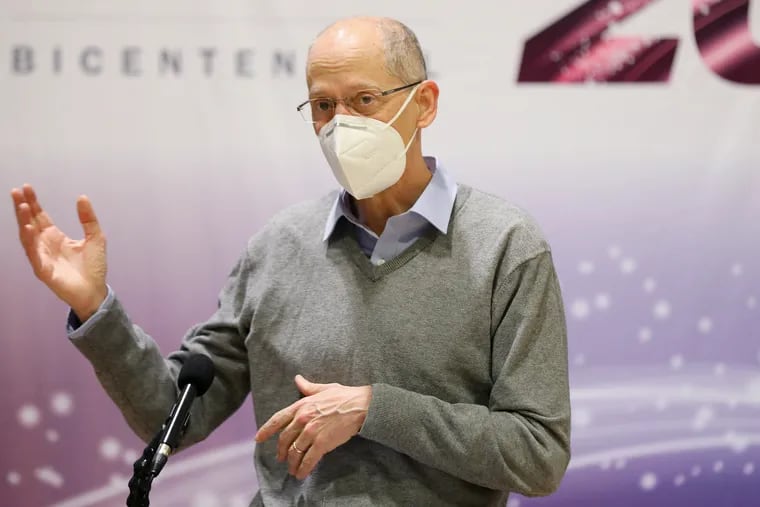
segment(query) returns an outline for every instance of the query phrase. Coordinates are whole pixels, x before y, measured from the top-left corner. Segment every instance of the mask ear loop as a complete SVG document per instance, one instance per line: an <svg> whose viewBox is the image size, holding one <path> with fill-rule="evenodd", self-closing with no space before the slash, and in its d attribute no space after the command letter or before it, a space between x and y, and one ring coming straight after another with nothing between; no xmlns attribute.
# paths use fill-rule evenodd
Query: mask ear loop
<svg viewBox="0 0 760 507"><path fill-rule="evenodd" d="M413 88L409 94L399 110L390 121L386 123L386 127L391 127L399 117L404 111L415 95L416 91L419 87L422 84L420 83Z"/></svg>
<svg viewBox="0 0 760 507"><path fill-rule="evenodd" d="M413 88L399 110L390 121L385 124L387 128L391 128L392 125L404 111L415 95L416 91L419 87L421 83ZM414 140L417 132L418 132L418 128L416 127L410 139L406 144L403 153L399 155L399 159L401 156L405 156Z"/></svg>
<svg viewBox="0 0 760 507"><path fill-rule="evenodd" d="M415 128L415 129L408 143L406 145L403 153L405 156L414 140L417 132L418 132L418 128Z"/></svg>

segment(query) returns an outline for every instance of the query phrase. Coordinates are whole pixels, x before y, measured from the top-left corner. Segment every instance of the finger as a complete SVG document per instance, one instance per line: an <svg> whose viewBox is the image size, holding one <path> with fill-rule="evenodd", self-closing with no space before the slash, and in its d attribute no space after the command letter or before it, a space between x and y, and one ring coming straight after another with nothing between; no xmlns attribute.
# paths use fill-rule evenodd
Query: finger
<svg viewBox="0 0 760 507"><path fill-rule="evenodd" d="M27 223L20 228L19 235L22 246L34 272L39 274L41 267L41 261L36 247L39 234L39 230L34 225ZM24 209L21 214L27 214L29 213L28 209ZM24 204L24 208L28 208L26 204Z"/></svg>
<svg viewBox="0 0 760 507"><path fill-rule="evenodd" d="M289 454L292 450L291 449L292 444L299 436L304 426L299 424L294 419L280 434L278 438L277 451L277 460L281 462L289 458ZM298 448L302 449L304 448L300 447Z"/></svg>
<svg viewBox="0 0 760 507"><path fill-rule="evenodd" d="M91 202L88 197L83 195L77 199L77 209L79 220L81 224L86 238L100 236L102 232Z"/></svg>
<svg viewBox="0 0 760 507"><path fill-rule="evenodd" d="M24 196L31 209L32 217L38 226L43 229L53 224L46 212L41 208L35 192L32 186L28 184L23 184L23 190Z"/></svg>
<svg viewBox="0 0 760 507"><path fill-rule="evenodd" d="M289 453L289 472L295 476L303 465L303 459L305 459L324 427L324 422L321 418L317 417L307 423L291 446L297 451L304 451L295 456ZM311 461L306 462L311 464ZM312 458L314 454L312 451Z"/></svg>
<svg viewBox="0 0 760 507"><path fill-rule="evenodd" d="M315 440L301 457L299 465L293 474L298 480L304 480L315 468L326 452L319 440ZM299 448L303 449L300 445Z"/></svg>
<svg viewBox="0 0 760 507"><path fill-rule="evenodd" d="M288 470L290 474L295 476L296 472L300 466L302 460L306 452L308 452L308 448L304 448L297 445L290 444L292 445L288 449L287 456L288 466Z"/></svg>
<svg viewBox="0 0 760 507"><path fill-rule="evenodd" d="M321 392L330 387L330 385L326 384L321 384L313 383L309 381L299 374L300 375L296 375L295 380L296 385L301 393L308 396Z"/></svg>
<svg viewBox="0 0 760 507"><path fill-rule="evenodd" d="M296 404L294 404L274 414L257 432L254 438L257 443L264 442L290 423L296 410Z"/></svg>
<svg viewBox="0 0 760 507"><path fill-rule="evenodd" d="M17 223L20 230L25 225L30 222L31 218L31 213L29 213L28 217L23 217L21 211L22 205L25 205L28 210L28 206L26 203L22 189L14 188L11 192L11 196L13 200L14 204L14 209L16 217Z"/></svg>
<svg viewBox="0 0 760 507"><path fill-rule="evenodd" d="M28 204L24 201L17 209L17 220L19 224L19 235L22 241L25 245L37 235L39 231L34 221L32 220L31 211Z"/></svg>
<svg viewBox="0 0 760 507"><path fill-rule="evenodd" d="M301 434L307 426L311 424L314 419L318 414L314 408L304 406L297 412L290 423L280 434L278 441L278 459L281 461L289 457L289 451L293 443ZM302 451L305 448L299 447Z"/></svg>

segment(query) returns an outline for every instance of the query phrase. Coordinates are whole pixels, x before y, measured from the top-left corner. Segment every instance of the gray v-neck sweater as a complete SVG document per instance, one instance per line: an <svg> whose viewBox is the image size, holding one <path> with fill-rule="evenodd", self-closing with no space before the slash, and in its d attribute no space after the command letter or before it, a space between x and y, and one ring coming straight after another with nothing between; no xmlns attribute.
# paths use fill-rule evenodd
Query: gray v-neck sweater
<svg viewBox="0 0 760 507"><path fill-rule="evenodd" d="M256 424L261 425L277 411L300 398L292 379L298 372L314 382L372 386L372 402L360 434L325 456L307 480L299 481L287 473L287 465L276 462L276 437L256 447L255 462L260 490L252 505L316 505L503 506L511 490L527 495L546 495L557 488L569 460L570 409L568 388L566 329L560 292L548 246L537 227L523 212L495 197L460 184L447 235L432 230L395 259L375 267L361 251L345 220L327 243L320 238L334 195L282 211L252 239L221 292L218 311L206 322L189 330L180 350L163 359L154 341L129 320L117 297L74 343L94 366L98 378L134 430L148 440L160 426L177 397L175 382L180 365L189 352L209 354L218 372L211 389L194 404L186 445L204 438L238 408L248 393L253 393Z"/></svg>

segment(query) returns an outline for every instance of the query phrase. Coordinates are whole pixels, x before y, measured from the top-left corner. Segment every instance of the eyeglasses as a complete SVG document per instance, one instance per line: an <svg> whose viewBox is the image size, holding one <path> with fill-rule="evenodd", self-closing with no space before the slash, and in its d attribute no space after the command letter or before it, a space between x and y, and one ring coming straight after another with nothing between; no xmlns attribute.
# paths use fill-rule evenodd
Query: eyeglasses
<svg viewBox="0 0 760 507"><path fill-rule="evenodd" d="M338 103L342 102L349 110L358 115L365 116L370 116L377 113L384 104L383 98L387 96L415 86L423 82L418 81L385 91L362 91L351 97L341 99L323 98L316 98L310 99L297 106L297 110L306 122L315 123L320 123L329 121L334 115Z"/></svg>

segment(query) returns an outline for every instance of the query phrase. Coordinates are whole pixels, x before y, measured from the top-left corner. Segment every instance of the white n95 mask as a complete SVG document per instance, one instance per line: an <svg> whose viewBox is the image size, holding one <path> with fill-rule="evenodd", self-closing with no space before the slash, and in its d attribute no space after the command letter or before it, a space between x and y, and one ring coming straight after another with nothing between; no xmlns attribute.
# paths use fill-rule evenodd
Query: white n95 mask
<svg viewBox="0 0 760 507"><path fill-rule="evenodd" d="M405 145L400 135L392 125L409 104L419 86L415 86L395 116L387 123L368 117L337 114L320 130L318 137L323 152L339 184L356 199L364 199L377 194L393 185L402 177L406 164L406 153L414 140L417 130L416 128L409 142Z"/></svg>

